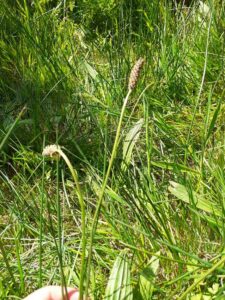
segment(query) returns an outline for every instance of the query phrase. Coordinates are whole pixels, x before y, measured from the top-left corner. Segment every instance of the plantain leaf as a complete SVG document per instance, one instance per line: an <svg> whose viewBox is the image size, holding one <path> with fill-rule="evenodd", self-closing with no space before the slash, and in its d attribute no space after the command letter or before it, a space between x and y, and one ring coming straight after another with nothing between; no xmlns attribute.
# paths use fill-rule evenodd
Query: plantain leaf
<svg viewBox="0 0 225 300"><path fill-rule="evenodd" d="M160 161L156 162L152 161L151 162L152 165L162 169L171 170L176 171L176 170L180 172L187 172L194 173L198 174L199 172L192 168L190 168L184 165L173 162L166 162Z"/></svg>
<svg viewBox="0 0 225 300"><path fill-rule="evenodd" d="M131 160L132 154L133 149L135 145L138 140L140 133L140 131L144 122L144 120L142 117L138 122L137 121L131 129L130 129L125 138L123 146L123 158L122 169L125 171Z"/></svg>
<svg viewBox="0 0 225 300"><path fill-rule="evenodd" d="M190 198L190 194L184 185L179 184L171 181L170 184L172 185L169 187L169 191L175 196L179 199L187 203L195 203L195 205L197 208L202 210L208 213L214 214L215 216L222 217L222 210L217 207L216 204L211 202L207 199L206 199L201 195L200 195L193 191L192 191L191 196Z"/></svg>
<svg viewBox="0 0 225 300"><path fill-rule="evenodd" d="M98 75L98 73L90 64L85 61L84 64L86 68L87 71L92 78L92 79L96 80Z"/></svg>
<svg viewBox="0 0 225 300"><path fill-rule="evenodd" d="M130 281L130 263L127 256L126 251L122 251L116 259L113 266L106 289L106 291L104 299L107 300L132 300L133 298L133 294L132 287Z"/></svg>
<svg viewBox="0 0 225 300"><path fill-rule="evenodd" d="M154 256L153 256L150 261L148 267L145 268L142 272L140 276L139 282L140 292L143 300L151 300L154 287L155 277L157 273L159 266L159 261L158 257ZM156 253L159 254L160 254L160 252Z"/></svg>

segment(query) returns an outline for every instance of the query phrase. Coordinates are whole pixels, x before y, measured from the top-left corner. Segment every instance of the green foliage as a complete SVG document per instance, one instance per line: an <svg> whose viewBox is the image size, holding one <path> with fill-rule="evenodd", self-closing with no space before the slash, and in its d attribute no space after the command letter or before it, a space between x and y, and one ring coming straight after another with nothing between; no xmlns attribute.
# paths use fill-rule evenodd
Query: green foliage
<svg viewBox="0 0 225 300"><path fill-rule="evenodd" d="M106 289L106 293L104 299L111 300L123 300L127 299L128 300L132 300L133 298L132 293L132 289L130 279L130 265L129 260L125 252L125 251L121 253L120 253L117 258L113 266L109 279Z"/></svg>
<svg viewBox="0 0 225 300"><path fill-rule="evenodd" d="M143 300L151 300L152 298L153 293L154 289L154 285L155 279L157 275L159 267L159 261L158 257L153 256L150 260L148 265L149 266L145 267L140 276L139 283L140 289L140 293L142 297ZM161 253L157 253L158 255Z"/></svg>
<svg viewBox="0 0 225 300"><path fill-rule="evenodd" d="M0 166L0 299L22 298L34 289L49 284L79 285L81 275L81 213L77 193L77 185L84 198L86 219L86 260L91 241L93 242L90 272L84 276L84 288L89 281L89 292L91 299L186 299L224 299L224 240L225 195L224 122L225 113L224 94L224 35L225 1L193 1L190 7L182 5L182 1L117 0L101 1L80 0L74 1L39 0L8 1L0 0L0 17L1 21L0 38ZM75 185L63 161L59 160L57 164L49 160L44 161L41 155L43 145L58 143L68 156L79 177L79 184ZM145 64L136 88L130 96L120 124L115 151L111 154L127 89L128 77L133 64L140 57L145 57ZM92 226L97 212L98 228Z"/></svg>

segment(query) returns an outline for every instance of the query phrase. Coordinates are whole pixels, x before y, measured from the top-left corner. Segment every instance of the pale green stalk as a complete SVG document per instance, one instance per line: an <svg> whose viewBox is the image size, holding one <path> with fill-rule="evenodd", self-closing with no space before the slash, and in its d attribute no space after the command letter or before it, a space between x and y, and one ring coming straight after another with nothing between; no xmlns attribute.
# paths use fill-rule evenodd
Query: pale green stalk
<svg viewBox="0 0 225 300"><path fill-rule="evenodd" d="M104 194L107 184L112 167L114 160L116 156L118 147L122 123L125 110L129 97L132 91L130 88L124 100L124 102L121 110L120 117L116 133L116 135L113 147L111 156L108 167L102 186L94 215L91 229L90 244L88 255L87 272L87 280L85 293L87 296L88 292L88 289L90 277L90 270L91 264L92 252L94 236L96 232L98 221L98 219L103 199Z"/></svg>
<svg viewBox="0 0 225 300"><path fill-rule="evenodd" d="M82 248L81 261L80 282L79 291L80 289L79 295L79 299L83 300L83 289L84 279L85 263L86 241L86 234L85 213L85 206L82 192L80 186L78 176L76 171L73 167L71 163L66 154L62 151L60 147L56 145L50 145L46 147L45 147L43 151L43 156L47 156L58 159L58 158L62 157L67 165L70 171L76 186L76 191L81 209L81 227L82 235L81 242ZM59 224L61 219L60 210L60 204L58 200L58 207L57 211L58 215L58 222ZM61 238L61 230L60 223L59 225L58 230L59 234L59 238ZM61 253L61 240L59 250ZM57 167L57 175L58 173L58 165ZM58 187L57 189L57 194L58 192ZM58 180L57 183L58 185Z"/></svg>
<svg viewBox="0 0 225 300"><path fill-rule="evenodd" d="M5 252L4 245L1 238L0 239L0 249L2 256L7 268L9 274L14 285L15 287L16 285L16 281L12 270L11 269L8 258L7 257L6 250Z"/></svg>
<svg viewBox="0 0 225 300"><path fill-rule="evenodd" d="M61 208L60 202L59 187L59 160L57 160L57 201L57 215L58 223L57 221L58 229L58 236L59 242L57 246L57 243L56 243L59 260L61 275L62 289L61 287L62 293L62 295L65 296L65 300L69 300L69 297L67 291L66 280L65 275L63 271L63 248L62 231L63 225L62 227ZM65 294L64 291L64 287L65 289Z"/></svg>
<svg viewBox="0 0 225 300"><path fill-rule="evenodd" d="M42 175L41 192L41 199L40 216L40 226L39 243L39 287L42 287L42 278L43 280L42 272L43 268L42 261L43 241L43 228L44 224L43 220L44 204L44 177L45 171L44 156L43 158L43 162ZM45 139L44 137L44 143L42 144L45 144Z"/></svg>
<svg viewBox="0 0 225 300"><path fill-rule="evenodd" d="M63 158L69 169L74 180L76 186L76 190L79 202L81 209L81 220L82 240L82 249L81 268L80 278L79 295L79 299L82 300L83 298L83 288L84 278L85 264L85 260L86 240L86 233L85 214L85 206L83 197L79 182L77 173L75 169L73 167L65 153L58 146L57 151L62 158Z"/></svg>

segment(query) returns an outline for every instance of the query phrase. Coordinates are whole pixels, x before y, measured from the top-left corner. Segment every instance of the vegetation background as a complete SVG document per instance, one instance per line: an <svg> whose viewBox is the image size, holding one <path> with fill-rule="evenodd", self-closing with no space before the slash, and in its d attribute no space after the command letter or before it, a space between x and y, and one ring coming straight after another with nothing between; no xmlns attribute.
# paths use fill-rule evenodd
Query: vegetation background
<svg viewBox="0 0 225 300"><path fill-rule="evenodd" d="M188 1L128 0L20 0L0 0L0 58L0 230L0 299L21 299L35 289L48 284L65 284L78 287L82 282L92 299L144 299L225 299L224 275L225 207L225 162L224 158L225 136L224 70L225 56L224 48L225 2L217 0L199 1ZM85 237L82 233L81 211L77 194L77 187L63 160L51 161L41 155L44 145L59 144L76 170L85 204ZM136 87L130 96L123 118L120 133L117 128L132 66L139 57L144 57L145 63ZM82 237L86 244L85 259L90 258L90 273L85 263L86 276L81 280ZM103 188L116 135L119 141L105 189ZM100 200L100 191L104 191L99 213L97 231L93 230L93 219Z"/></svg>

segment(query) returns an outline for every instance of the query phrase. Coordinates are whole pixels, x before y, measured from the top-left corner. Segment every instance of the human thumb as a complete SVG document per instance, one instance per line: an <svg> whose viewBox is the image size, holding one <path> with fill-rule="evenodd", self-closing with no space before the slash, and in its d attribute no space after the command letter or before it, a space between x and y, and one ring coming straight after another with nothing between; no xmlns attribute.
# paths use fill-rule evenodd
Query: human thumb
<svg viewBox="0 0 225 300"><path fill-rule="evenodd" d="M31 294L27 296L24 300L68 300L66 299L73 300L78 300L79 298L79 293L77 289L68 287L63 289L61 286L47 286L37 290ZM66 295L66 290L67 292L68 297L64 296Z"/></svg>

